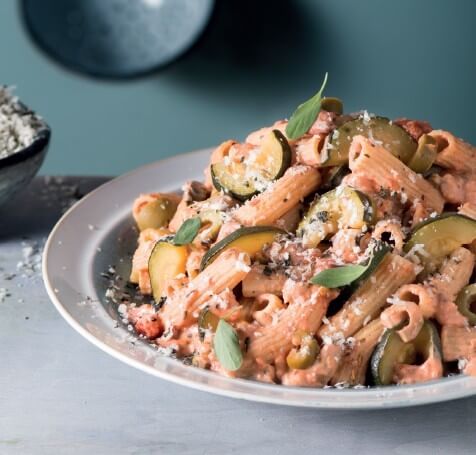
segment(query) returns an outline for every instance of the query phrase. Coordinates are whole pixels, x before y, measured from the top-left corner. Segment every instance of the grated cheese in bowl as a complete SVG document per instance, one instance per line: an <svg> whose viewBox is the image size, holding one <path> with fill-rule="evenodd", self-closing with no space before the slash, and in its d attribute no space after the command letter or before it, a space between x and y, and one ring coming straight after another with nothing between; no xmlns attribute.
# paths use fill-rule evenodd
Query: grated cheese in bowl
<svg viewBox="0 0 476 455"><path fill-rule="evenodd" d="M25 188L39 169L47 152L51 133L50 129L44 120L23 104L13 93L12 88L0 85L0 205L10 200L15 193Z"/></svg>
<svg viewBox="0 0 476 455"><path fill-rule="evenodd" d="M11 88L4 86L0 86L0 159L5 158L22 150L32 144L41 130L47 129L46 123L37 115L30 110L19 101L18 97L14 96Z"/></svg>

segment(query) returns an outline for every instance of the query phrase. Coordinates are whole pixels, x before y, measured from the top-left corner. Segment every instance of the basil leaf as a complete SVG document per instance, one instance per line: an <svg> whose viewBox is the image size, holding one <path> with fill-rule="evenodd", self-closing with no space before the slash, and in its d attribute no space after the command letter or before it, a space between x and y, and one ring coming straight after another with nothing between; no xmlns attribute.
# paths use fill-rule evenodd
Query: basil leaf
<svg viewBox="0 0 476 455"><path fill-rule="evenodd" d="M378 241L372 247L372 252L365 271L359 279L362 280L368 278L372 274L383 259L387 253L391 251L391 249L389 245L385 243Z"/></svg>
<svg viewBox="0 0 476 455"><path fill-rule="evenodd" d="M187 220L182 224L176 233L173 240L174 245L185 245L191 243L194 239L198 233L201 226L201 222L200 218L195 217Z"/></svg>
<svg viewBox="0 0 476 455"><path fill-rule="evenodd" d="M373 273L385 256L390 250L389 246L379 243L377 243L373 248L371 256L366 265L360 265L360 264L344 266L325 270L313 277L310 281L311 283L323 286L329 288L336 288L348 285L358 280L363 280Z"/></svg>
<svg viewBox="0 0 476 455"><path fill-rule="evenodd" d="M313 284L320 285L329 288L338 288L350 284L361 276L367 269L367 267L362 265L350 265L346 266L328 269L324 270L315 276L309 281Z"/></svg>
<svg viewBox="0 0 476 455"><path fill-rule="evenodd" d="M239 369L242 363L243 359L242 353L240 348L238 336L234 328L223 319L220 319L214 338L213 343L214 351L217 358L220 363L226 370L233 371Z"/></svg>
<svg viewBox="0 0 476 455"><path fill-rule="evenodd" d="M328 73L326 72L323 82L319 91L311 98L298 106L298 107L292 115L289 120L285 131L288 138L294 140L299 138L308 131L318 116L321 106L321 99L322 93L327 83Z"/></svg>

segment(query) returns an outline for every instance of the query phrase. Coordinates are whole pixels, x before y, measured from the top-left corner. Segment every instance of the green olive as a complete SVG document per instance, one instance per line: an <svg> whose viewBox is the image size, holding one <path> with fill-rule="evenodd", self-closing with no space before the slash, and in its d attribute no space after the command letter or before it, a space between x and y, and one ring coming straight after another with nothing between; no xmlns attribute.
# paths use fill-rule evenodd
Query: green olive
<svg viewBox="0 0 476 455"><path fill-rule="evenodd" d="M324 97L321 102L321 109L326 111L335 113L341 115L343 112L343 103L339 98L333 97Z"/></svg>
<svg viewBox="0 0 476 455"><path fill-rule="evenodd" d="M140 231L150 228L155 228L155 229L167 226L175 213L180 199L166 196L161 194L158 198L144 204L135 216L136 222Z"/></svg>
<svg viewBox="0 0 476 455"><path fill-rule="evenodd" d="M456 304L460 313L467 318L470 324L474 326L476 325L476 284L472 284L463 288L460 292L456 300Z"/></svg>
<svg viewBox="0 0 476 455"><path fill-rule="evenodd" d="M298 346L290 351L286 359L289 368L294 369L305 369L310 367L316 359L319 352L319 347L317 341L313 335L308 332L300 331L297 331L293 337L293 341L297 341Z"/></svg>
<svg viewBox="0 0 476 455"><path fill-rule="evenodd" d="M414 154L408 163L408 167L409 167L414 171L418 173L424 173L428 171L431 167L436 159L437 153L437 144L435 139L426 134L421 136L418 142L418 147Z"/></svg>
<svg viewBox="0 0 476 455"><path fill-rule="evenodd" d="M199 313L198 324L200 332L202 339L206 330L210 331L215 332L217 329L220 318L215 314L208 309L210 308L205 308Z"/></svg>
<svg viewBox="0 0 476 455"><path fill-rule="evenodd" d="M220 212L217 210L207 210L200 213L199 215L201 222L201 229L199 234L197 238L201 243L211 243L215 241L222 225L222 218Z"/></svg>

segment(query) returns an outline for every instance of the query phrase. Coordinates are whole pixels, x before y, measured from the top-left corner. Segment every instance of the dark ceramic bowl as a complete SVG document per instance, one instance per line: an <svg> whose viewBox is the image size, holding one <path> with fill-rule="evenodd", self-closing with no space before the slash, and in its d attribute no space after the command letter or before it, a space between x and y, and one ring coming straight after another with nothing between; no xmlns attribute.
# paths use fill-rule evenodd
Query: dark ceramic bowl
<svg viewBox="0 0 476 455"><path fill-rule="evenodd" d="M14 194L27 186L30 181L35 175L41 166L48 149L51 133L49 127L39 131L36 138L32 144L17 152L4 158L0 158L0 205L12 198Z"/></svg>

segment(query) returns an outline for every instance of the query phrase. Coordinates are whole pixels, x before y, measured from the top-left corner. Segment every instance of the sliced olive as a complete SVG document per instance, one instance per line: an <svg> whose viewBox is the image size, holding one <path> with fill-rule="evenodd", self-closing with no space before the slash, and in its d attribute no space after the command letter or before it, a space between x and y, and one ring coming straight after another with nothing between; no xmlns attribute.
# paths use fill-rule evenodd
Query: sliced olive
<svg viewBox="0 0 476 455"><path fill-rule="evenodd" d="M338 186L342 183L343 178L351 172L347 166L341 165L343 166L338 166L326 168L323 169L322 176L322 180L321 185L319 189L321 191L328 191Z"/></svg>
<svg viewBox="0 0 476 455"><path fill-rule="evenodd" d="M175 246L169 240L165 239L157 242L153 250L149 259L148 268L152 289L153 297L157 303L164 295L166 283L179 275L185 273L188 251L186 246Z"/></svg>
<svg viewBox="0 0 476 455"><path fill-rule="evenodd" d="M350 187L341 186L332 190L317 198L312 204L298 227L297 234L303 238L304 245L308 247L316 247L319 243L338 231L338 229L347 228L354 228L358 229L362 228L365 224L373 222L375 211L371 200L363 193Z"/></svg>
<svg viewBox="0 0 476 455"><path fill-rule="evenodd" d="M239 200L244 201L261 192L272 182L280 178L291 164L292 154L291 149L287 140L279 130L273 130L264 137L260 146L256 151L252 151L249 156L242 162L231 161L227 156L223 161L216 163L211 166L211 174L213 183L216 189L220 191L222 190Z"/></svg>
<svg viewBox="0 0 476 455"><path fill-rule="evenodd" d="M238 229L214 245L203 257L201 263L200 270L204 269L215 260L217 256L225 250L231 248L237 248L242 251L249 254L253 259L259 253L260 253L265 245L270 244L275 240L278 235L284 234L284 231L276 227L260 226L256 226L252 227L245 227Z"/></svg>
<svg viewBox="0 0 476 455"><path fill-rule="evenodd" d="M334 131L329 137L327 145L323 153L323 159L322 166L334 166L348 163L349 148L355 135L361 135L370 139L376 143L381 144L386 149L405 163L414 155L417 145L414 139L401 127L393 123L389 119L382 117L370 117L366 115L348 121Z"/></svg>
<svg viewBox="0 0 476 455"><path fill-rule="evenodd" d="M419 224L415 227L409 240L404 247L406 254L412 250L419 258L426 269L434 269L444 258L460 246L470 244L476 239L476 221L463 215L452 213L447 213L438 217L429 219Z"/></svg>
<svg viewBox="0 0 476 455"><path fill-rule="evenodd" d="M467 318L469 323L472 325L476 325L476 284L472 284L463 288L460 292L456 300L456 304L460 313Z"/></svg>
<svg viewBox="0 0 476 455"><path fill-rule="evenodd" d="M419 140L417 149L412 157L408 162L408 166L415 172L423 174L430 170L436 158L437 154L437 145L436 141L433 137L426 135L421 136Z"/></svg>
<svg viewBox="0 0 476 455"><path fill-rule="evenodd" d="M321 102L321 110L324 110L328 112L332 112L341 115L343 112L343 103L339 98L333 97L324 97Z"/></svg>
<svg viewBox="0 0 476 455"><path fill-rule="evenodd" d="M319 352L319 346L315 337L310 333L302 331L298 331L293 337L293 341L296 347L291 350L287 356L286 359L288 367L292 369L305 369L310 367L315 361Z"/></svg>
<svg viewBox="0 0 476 455"><path fill-rule="evenodd" d="M201 221L201 228L197 238L200 243L211 243L216 240L217 237L223 222L221 212L217 210L205 210L198 215Z"/></svg>
<svg viewBox="0 0 476 455"><path fill-rule="evenodd" d="M160 228L168 225L176 211L181 198L177 195L169 194L158 194L155 198L145 202L137 208L134 214L135 220L140 231L150 228Z"/></svg>
<svg viewBox="0 0 476 455"><path fill-rule="evenodd" d="M200 312L198 320L198 325L202 339L206 330L210 331L215 332L218 326L220 319L219 317L207 308L205 308Z"/></svg>
<svg viewBox="0 0 476 455"><path fill-rule="evenodd" d="M376 347L370 361L370 368L373 381L377 385L390 385L393 381L394 371L396 364L421 364L428 359L431 355L441 358L441 344L438 332L433 323L429 321L425 321L424 325L417 336L413 341L405 343L403 342L397 332L398 328L386 330L379 343Z"/></svg>

